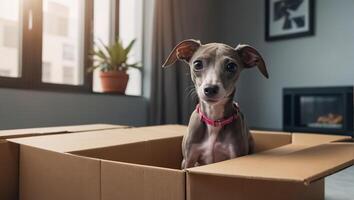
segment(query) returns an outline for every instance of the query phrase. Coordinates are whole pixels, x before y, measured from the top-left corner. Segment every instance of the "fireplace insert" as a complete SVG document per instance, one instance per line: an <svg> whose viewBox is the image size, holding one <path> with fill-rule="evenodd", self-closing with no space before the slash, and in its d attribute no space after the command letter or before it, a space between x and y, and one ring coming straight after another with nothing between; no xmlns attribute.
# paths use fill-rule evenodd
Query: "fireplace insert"
<svg viewBox="0 0 354 200"><path fill-rule="evenodd" d="M353 86L348 86L344 87L324 87L302 88L283 88L283 128L285 131L296 132L305 132L322 133L344 135L348 135L353 136Z"/></svg>

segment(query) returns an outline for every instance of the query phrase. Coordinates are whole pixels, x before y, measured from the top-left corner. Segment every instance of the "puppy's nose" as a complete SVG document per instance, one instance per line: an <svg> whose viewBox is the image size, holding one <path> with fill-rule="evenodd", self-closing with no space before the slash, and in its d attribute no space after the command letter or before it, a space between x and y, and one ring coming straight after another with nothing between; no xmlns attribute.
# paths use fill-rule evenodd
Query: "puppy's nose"
<svg viewBox="0 0 354 200"><path fill-rule="evenodd" d="M204 93L207 97L211 97L216 95L218 93L219 89L220 88L216 85L211 85L204 88Z"/></svg>

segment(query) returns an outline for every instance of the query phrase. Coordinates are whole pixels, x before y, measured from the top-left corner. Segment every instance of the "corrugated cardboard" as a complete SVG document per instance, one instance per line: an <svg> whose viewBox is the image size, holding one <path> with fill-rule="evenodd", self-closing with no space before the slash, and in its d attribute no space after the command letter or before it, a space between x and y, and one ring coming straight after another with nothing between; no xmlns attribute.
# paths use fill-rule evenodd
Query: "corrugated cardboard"
<svg viewBox="0 0 354 200"><path fill-rule="evenodd" d="M328 142L342 141L347 140L352 138L349 136L331 135L318 134L302 133L293 133L292 136L292 143L297 144L316 145Z"/></svg>
<svg viewBox="0 0 354 200"><path fill-rule="evenodd" d="M255 153L271 149L282 146L288 144L292 143L292 136L290 133L284 132L279 132L261 131L251 130L251 133L253 137L255 144L255 150L253 151L257 152Z"/></svg>
<svg viewBox="0 0 354 200"><path fill-rule="evenodd" d="M18 157L19 159L19 150L18 145L4 141L0 141L0 199L8 200L14 200L18 198L18 177L19 162Z"/></svg>
<svg viewBox="0 0 354 200"><path fill-rule="evenodd" d="M20 144L27 145L59 152L71 152L81 150L112 146L123 144L126 144L134 142L145 141L151 139L155 139L171 137L175 137L182 136L186 130L186 126L176 125L167 125L163 126L153 126L145 128L118 129L84 132L67 135L62 134L58 135L43 136L22 138L18 139L11 139L10 141Z"/></svg>
<svg viewBox="0 0 354 200"><path fill-rule="evenodd" d="M104 200L128 199L133 200L161 200L165 199L174 200L185 200L185 174L182 170L178 170L167 168L154 167L150 165L141 165L118 162L114 162L102 160L101 165L101 189L102 187L101 199Z"/></svg>
<svg viewBox="0 0 354 200"><path fill-rule="evenodd" d="M79 158L84 159L88 157L106 159L108 161L100 160L101 172L92 167L88 174L92 174L101 178L101 182L95 186L100 189L100 193L91 194L91 197L100 197L96 199L109 199L113 197L131 197L125 199L141 199L142 195L146 199L184 199L185 195L185 173L181 170L175 170L180 168L180 163L182 158L181 153L180 146L182 138L186 130L186 126L174 125L162 126L143 128L106 130L102 131L92 131L84 133L76 133L61 135L40 136L27 138L9 139L9 141L39 150L41 147L44 154L49 156L54 150L65 158L66 152L72 152L77 155L86 156ZM25 171L29 173L20 173L21 180L30 180L34 178L33 174L40 176L51 181L56 179L63 174L57 171L57 161L61 165L66 162L64 159L45 163L41 174L39 169L41 165L37 165L32 168L31 162L41 163L46 161L45 156L33 156L29 159L24 159L32 154L21 153L21 157L20 172ZM21 199L34 199L38 200L53 199L63 199L56 197L57 193L52 191L53 187L47 184L43 181L34 182L21 181L20 188ZM86 185L86 182L78 182L74 180L78 177L72 174L71 170L66 170L67 178L63 180L59 185L60 193L72 194L64 197L65 199L80 200L85 200L84 195L73 195L72 187L73 188L92 187ZM121 180L136 183L133 185L129 185ZM132 189L145 192L142 194L139 192L132 192ZM116 187L112 183L121 185L121 189ZM159 188L165 188L166 192L160 192ZM81 193L86 192L80 189L76 192ZM136 167L131 168L124 167L128 165ZM167 151L161 151L161 149L170 149ZM139 173L145 174L140 178ZM136 178L135 177L128 174L135 174ZM153 167L153 165L159 166L161 167ZM51 168L56 170L46 170ZM129 175L129 180L125 175Z"/></svg>
<svg viewBox="0 0 354 200"><path fill-rule="evenodd" d="M102 185L101 200L113 199L160 200L166 199L175 200L183 200L185 197L185 172L179 169L182 158L180 145L182 140L182 136L152 140L146 140L146 141L98 149L88 150L73 153L79 155L103 159L101 162L101 173Z"/></svg>
<svg viewBox="0 0 354 200"><path fill-rule="evenodd" d="M187 178L187 192L189 200L222 199L229 199L232 197L251 200L266 199L272 200L277 199L288 199L292 200L305 199L311 200L324 199L324 177L332 174L354 164L354 144L348 142L348 136L337 136L314 134L300 134L296 133L291 135L291 144L289 144L255 154L235 159L209 165L188 169ZM265 133L261 131L255 131L259 133Z"/></svg>
<svg viewBox="0 0 354 200"><path fill-rule="evenodd" d="M231 199L250 200L324 200L324 179L320 180L307 186L301 183L274 181L251 179L244 179L221 176L214 176L199 174L187 173L187 200L227 200Z"/></svg>
<svg viewBox="0 0 354 200"><path fill-rule="evenodd" d="M35 128L22 129L4 130L0 130L0 139L6 139L13 138L26 137L42 135L65 133L70 133L87 131L96 130L103 130L121 128L128 128L129 126L120 125L106 124L86 124L86 125L64 126L51 127Z"/></svg>
<svg viewBox="0 0 354 200"><path fill-rule="evenodd" d="M96 130L105 130L121 128L127 128L127 126L114 125L106 124L92 124L88 125L64 126L57 127L37 128L24 129L6 130L0 131L0 199L8 200L13 200L18 199L18 188L19 166L19 148L17 144L7 142L5 139L12 138L33 136L48 135L78 132Z"/></svg>
<svg viewBox="0 0 354 200"><path fill-rule="evenodd" d="M278 150L277 148L274 155L271 150L267 152L252 155L200 167L189 169L188 171L194 174L209 174L217 176L224 176L240 178L255 179L259 179L273 181L284 181L305 183L307 185L313 182L349 166L353 164L354 156L354 145L350 144L345 144L329 143L307 148L293 144L287 146L294 150L282 155L277 154Z"/></svg>
<svg viewBox="0 0 354 200"><path fill-rule="evenodd" d="M99 160L79 157L77 156L65 154L60 154L46 150L42 150L32 147L22 145L20 149L20 189L20 199L41 199L52 200L75 199L96 200L100 198L100 164ZM31 185L31 187L23 187L27 185Z"/></svg>
<svg viewBox="0 0 354 200"><path fill-rule="evenodd" d="M21 199L32 200L59 199L54 196L57 192L72 194L61 198L77 200L88 198L85 193L87 188L91 188L90 199L104 200L111 199L136 199L153 200L174 199L179 200L186 199L190 200L203 199L314 199L324 199L324 177L353 164L354 156L354 143L340 142L342 138L319 137L315 142L310 143L307 138L302 144L300 139L289 133L284 133L257 131L251 131L255 139L256 154L242 157L209 165L188 169L187 171L179 170L182 158L181 151L181 139L186 130L185 126L171 125L140 128L109 130L100 132L75 133L66 135L44 136L9 140L24 146L32 146L27 148L21 148L20 174L21 178L20 191ZM65 175L60 181L56 192L54 184L45 184L46 179L53 181ZM80 162L84 163L85 169L82 173L77 171ZM95 179L99 177L99 182L86 180L89 173ZM33 179L40 176L40 182L21 181ZM33 159L39 163L46 162L32 166ZM61 172L57 165L66 170ZM34 156L41 154L42 150L45 156ZM97 172L97 161L100 167ZM27 153L21 151L32 151Z"/></svg>

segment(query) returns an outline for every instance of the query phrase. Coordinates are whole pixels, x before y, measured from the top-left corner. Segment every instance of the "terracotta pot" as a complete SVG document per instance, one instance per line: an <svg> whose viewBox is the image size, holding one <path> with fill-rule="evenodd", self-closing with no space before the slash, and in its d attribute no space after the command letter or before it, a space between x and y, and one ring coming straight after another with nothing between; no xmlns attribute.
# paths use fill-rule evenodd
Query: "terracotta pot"
<svg viewBox="0 0 354 200"><path fill-rule="evenodd" d="M124 94L127 86L127 83L129 79L129 75L124 72L120 71L109 71L107 72L100 72L100 77L102 86L102 90L103 92L112 93L119 93Z"/></svg>

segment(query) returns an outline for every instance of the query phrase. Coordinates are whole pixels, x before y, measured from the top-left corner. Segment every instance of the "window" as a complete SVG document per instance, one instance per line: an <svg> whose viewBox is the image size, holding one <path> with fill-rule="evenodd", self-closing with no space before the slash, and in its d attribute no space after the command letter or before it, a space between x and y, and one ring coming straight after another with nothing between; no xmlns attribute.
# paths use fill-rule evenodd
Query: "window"
<svg viewBox="0 0 354 200"><path fill-rule="evenodd" d="M4 0L0 0L0 61L1 59L0 66L0 76L7 77L18 77L21 75L19 58L20 52L20 34L19 30L20 26L20 9L19 0L10 0L12 1Z"/></svg>
<svg viewBox="0 0 354 200"><path fill-rule="evenodd" d="M122 40L124 45L128 45L129 42L133 39L137 39L136 43L131 52L131 55L128 61L130 63L142 62L142 50L141 52L142 46L142 4L143 4L142 0L120 0L119 11L119 35ZM142 88L142 77L141 72L137 69L129 69L128 72L129 76L129 80L126 91L126 94L137 95L141 95Z"/></svg>
<svg viewBox="0 0 354 200"><path fill-rule="evenodd" d="M120 0L118 6L115 0L94 0L94 40L100 40L106 44L110 44L116 39L115 36L118 35L125 46L133 39L137 40L130 54L128 63L134 63L143 61L142 60L142 8L143 0ZM140 70L134 69L129 69L127 73L129 74L129 79L126 91L126 95L141 95L142 91L142 74ZM101 92L101 85L99 79L99 70L94 70L93 86L93 90L97 92ZM108 9L110 8L117 8L115 9Z"/></svg>
<svg viewBox="0 0 354 200"><path fill-rule="evenodd" d="M71 13L76 11L78 10L74 10L77 5L76 6L77 1L72 1L71 3L67 1L44 0L43 9L43 15L44 23L43 21L44 29L43 27L44 32L50 35L61 37L65 38L69 36L68 32L69 26L69 18Z"/></svg>
<svg viewBox="0 0 354 200"><path fill-rule="evenodd" d="M9 1L5 0L0 0L0 59L4 61L0 63L0 87L10 87L34 89L57 90L91 92L92 79L90 75L86 73L86 67L90 67L91 63L88 54L92 44L91 30L92 28L91 22L93 15L93 0L13 0Z"/></svg>
<svg viewBox="0 0 354 200"><path fill-rule="evenodd" d="M15 49L18 48L18 36L17 38L18 32L18 28L16 24L8 24L3 26L4 30L3 35L3 46L9 48Z"/></svg>
<svg viewBox="0 0 354 200"><path fill-rule="evenodd" d="M98 42L98 40L100 40L105 44L107 45L113 41L115 33L116 33L114 23L115 14L114 9L111 9L116 7L115 2L111 0L95 0L94 3L94 42ZM95 69L93 73L93 91L97 92L101 92L102 91L101 87L101 83L99 79L99 69Z"/></svg>
<svg viewBox="0 0 354 200"><path fill-rule="evenodd" d="M77 84L78 82L78 80L75 80L75 78L74 67L69 66L65 66L63 67L62 82L69 84Z"/></svg>
<svg viewBox="0 0 354 200"><path fill-rule="evenodd" d="M68 44L63 44L63 50L62 55L63 55L62 59L64 60L73 61L75 60L75 46Z"/></svg>
<svg viewBox="0 0 354 200"><path fill-rule="evenodd" d="M84 25L84 0L43 0L43 35L42 60L50 63L52 71L56 72L50 77L45 77L43 72L42 75L42 81L50 83L77 85L83 85L83 64L82 60L83 56L84 31L83 33ZM73 66L69 68L64 66L68 65Z"/></svg>
<svg viewBox="0 0 354 200"><path fill-rule="evenodd" d="M95 92L100 92L100 82L97 78L98 71L94 72L94 78L87 72L87 68L93 65L89 55L94 39L99 39L108 44L112 42L118 34L125 45L133 38L137 39L128 62L141 61L142 39L142 0L10 0L0 0L0 60L0 87L13 87L35 89ZM131 95L141 95L141 83L142 78L141 71L132 69L128 71L130 76L126 94Z"/></svg>
<svg viewBox="0 0 354 200"><path fill-rule="evenodd" d="M9 69L0 69L0 76L11 76L11 70Z"/></svg>
<svg viewBox="0 0 354 200"><path fill-rule="evenodd" d="M42 80L45 82L50 82L52 74L51 69L51 63L49 62L43 61L42 64Z"/></svg>

